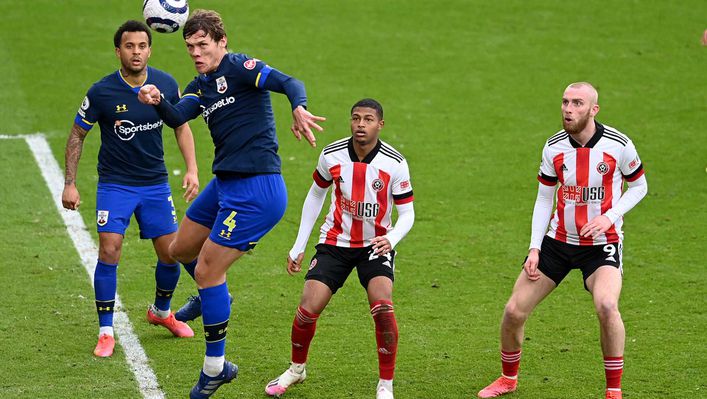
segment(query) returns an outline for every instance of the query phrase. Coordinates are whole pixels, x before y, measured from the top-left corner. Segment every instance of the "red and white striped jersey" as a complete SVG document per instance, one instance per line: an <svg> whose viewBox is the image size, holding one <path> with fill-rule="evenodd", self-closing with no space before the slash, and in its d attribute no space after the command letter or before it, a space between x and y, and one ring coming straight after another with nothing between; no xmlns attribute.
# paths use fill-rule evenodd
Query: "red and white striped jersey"
<svg viewBox="0 0 707 399"><path fill-rule="evenodd" d="M623 218L619 218L609 230L596 238L578 236L582 226L595 217L603 214L616 205L622 195L624 179L628 181L635 181L644 174L643 165L631 140L625 135L613 128L596 122L596 132L583 148L563 130L550 137L544 146L538 180L545 185L554 186L559 181L560 185L557 191L556 207L547 235L559 241L577 245L597 245L620 242L623 238L622 228Z"/></svg>
<svg viewBox="0 0 707 399"><path fill-rule="evenodd" d="M377 236L383 236L392 228L391 217L393 204L405 204L413 201L413 194L408 165L404 157L392 147L380 140L367 157L360 162L354 151L352 138L344 138L325 147L320 155L317 167L313 174L314 181L323 189L333 185L330 209L322 226L319 242L342 247L358 248L371 245L370 240Z"/></svg>

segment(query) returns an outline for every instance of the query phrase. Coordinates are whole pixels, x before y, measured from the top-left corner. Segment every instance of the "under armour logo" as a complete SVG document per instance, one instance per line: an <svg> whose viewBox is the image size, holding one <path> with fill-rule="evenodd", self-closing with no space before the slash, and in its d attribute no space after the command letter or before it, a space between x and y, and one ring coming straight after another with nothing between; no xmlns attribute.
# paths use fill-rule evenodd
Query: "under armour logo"
<svg viewBox="0 0 707 399"><path fill-rule="evenodd" d="M127 112L127 105L125 104L119 104L121 105L116 105L116 113Z"/></svg>

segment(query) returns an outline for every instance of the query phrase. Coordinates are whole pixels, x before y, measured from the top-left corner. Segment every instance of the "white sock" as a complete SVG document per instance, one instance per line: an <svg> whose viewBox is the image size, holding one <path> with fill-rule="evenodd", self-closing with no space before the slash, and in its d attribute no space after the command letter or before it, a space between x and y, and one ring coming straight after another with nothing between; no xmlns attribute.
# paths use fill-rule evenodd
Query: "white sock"
<svg viewBox="0 0 707 399"><path fill-rule="evenodd" d="M112 326L101 326L99 329L99 336L105 334L107 334L113 337L114 335L114 330Z"/></svg>
<svg viewBox="0 0 707 399"><path fill-rule="evenodd" d="M297 374L302 374L302 373L305 369L305 363L296 363L292 362L290 368L291 371Z"/></svg>
<svg viewBox="0 0 707 399"><path fill-rule="evenodd" d="M203 367L203 371L207 376L211 377L215 377L223 371L225 359L225 356L219 356L217 357L213 356L205 356L204 361Z"/></svg>
<svg viewBox="0 0 707 399"><path fill-rule="evenodd" d="M166 310L162 310L158 309L154 304L150 306L153 314L154 313L157 316L162 319L168 318L171 312L170 309Z"/></svg>
<svg viewBox="0 0 707 399"><path fill-rule="evenodd" d="M386 388L388 391L393 392L393 380L391 380L379 379L378 388L376 389L380 389L382 387Z"/></svg>

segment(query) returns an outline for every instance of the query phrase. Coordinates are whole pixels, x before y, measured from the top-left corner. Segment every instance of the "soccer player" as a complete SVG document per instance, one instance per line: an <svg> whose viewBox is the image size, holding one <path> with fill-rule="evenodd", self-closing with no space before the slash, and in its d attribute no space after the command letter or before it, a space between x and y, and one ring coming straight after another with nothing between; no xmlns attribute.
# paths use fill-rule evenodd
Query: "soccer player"
<svg viewBox="0 0 707 399"><path fill-rule="evenodd" d="M170 302L180 275L179 265L169 253L169 245L176 236L177 220L163 156L162 121L153 107L140 103L136 95L141 86L149 83L163 85L166 98L170 101L179 101L178 85L171 75L146 65L151 53L151 32L144 23L130 20L120 26L114 36L115 53L121 64L119 69L92 85L79 109L66 144L65 184L62 196L63 207L74 210L80 206L80 196L75 183L78 165L85 137L97 122L101 132L101 143L97 166L99 179L97 190L96 212L99 241L99 254L94 276L94 287L100 328L98 343L93 353L101 358L111 356L114 348L113 316L117 281L116 273L122 249L123 236L134 213L139 226L141 239L151 239L158 259L155 273L156 291L154 303L147 309L147 320L152 324L165 326L177 337L193 337L193 332L189 326L175 319L170 309ZM181 124L174 129L177 142L186 164L187 170L183 180L184 196L188 202L198 194L199 184L192 132L187 124Z"/></svg>
<svg viewBox="0 0 707 399"><path fill-rule="evenodd" d="M311 145L316 146L311 128L323 130L317 123L326 119L308 113L306 92L302 83L259 60L245 55L229 52L227 37L220 14L209 10L195 10L185 24L183 34L187 49L199 74L186 88L181 101L175 105L162 99L160 87L144 86L139 95L142 102L153 104L169 126L178 126L201 115L208 125L215 147L215 153L212 170L215 176L188 210L170 252L193 273L199 290L206 344L205 360L199 378L189 395L192 399L209 398L221 385L235 379L239 370L236 365L225 360L225 342L230 314L230 304L226 273L230 266L255 245L283 217L287 200L286 189L281 174L281 160L277 154L278 146L270 97L270 91L286 94L291 104L294 121L292 131L299 140L303 134Z"/></svg>
<svg viewBox="0 0 707 399"><path fill-rule="evenodd" d="M350 125L352 136L336 141L323 149L313 176L314 181L304 202L298 234L287 260L287 270L291 275L300 271L307 241L325 200L327 191L332 187L330 210L321 229L320 239L306 275L302 297L296 312L291 331L292 350L290 367L265 387L266 394L273 396L282 395L292 385L302 382L306 376L305 365L311 340L315 333L317 320L331 298L344 283L351 271L356 267L360 284L366 289L371 313L374 319L380 377L377 388L377 399L393 399L393 380L398 337L398 331L392 299L394 275L395 246L410 230L414 221L413 194L407 162L399 152L378 138L384 125L382 105L372 99L363 99L352 106ZM393 203L398 213L398 218L394 227L390 224Z"/></svg>
<svg viewBox="0 0 707 399"><path fill-rule="evenodd" d="M606 399L620 399L625 332L618 305L622 282L622 232L623 216L647 194L647 184L642 163L631 140L618 130L598 122L594 119L599 110L597 91L590 83L580 82L571 84L565 89L562 99L562 119L564 129L549 138L543 149L541 166L538 174L539 186L532 219L532 230L529 252L504 311L501 327L501 350L502 376L478 393L479 398L496 397L516 390L525 322L532 311L564 278L573 269L581 269L585 288L591 293L600 325L600 334L606 380ZM555 191L557 195L556 209L551 219ZM628 182L628 189L622 193L624 181Z"/></svg>

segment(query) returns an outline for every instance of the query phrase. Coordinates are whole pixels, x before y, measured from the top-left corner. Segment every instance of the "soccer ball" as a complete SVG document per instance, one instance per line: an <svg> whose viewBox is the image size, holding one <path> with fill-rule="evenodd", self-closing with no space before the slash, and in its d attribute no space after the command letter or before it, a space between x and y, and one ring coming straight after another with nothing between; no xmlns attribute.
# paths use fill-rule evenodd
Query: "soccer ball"
<svg viewBox="0 0 707 399"><path fill-rule="evenodd" d="M189 13L189 9L187 0L145 0L143 4L143 15L148 26L153 30L162 33L173 33L180 29L186 21Z"/></svg>

